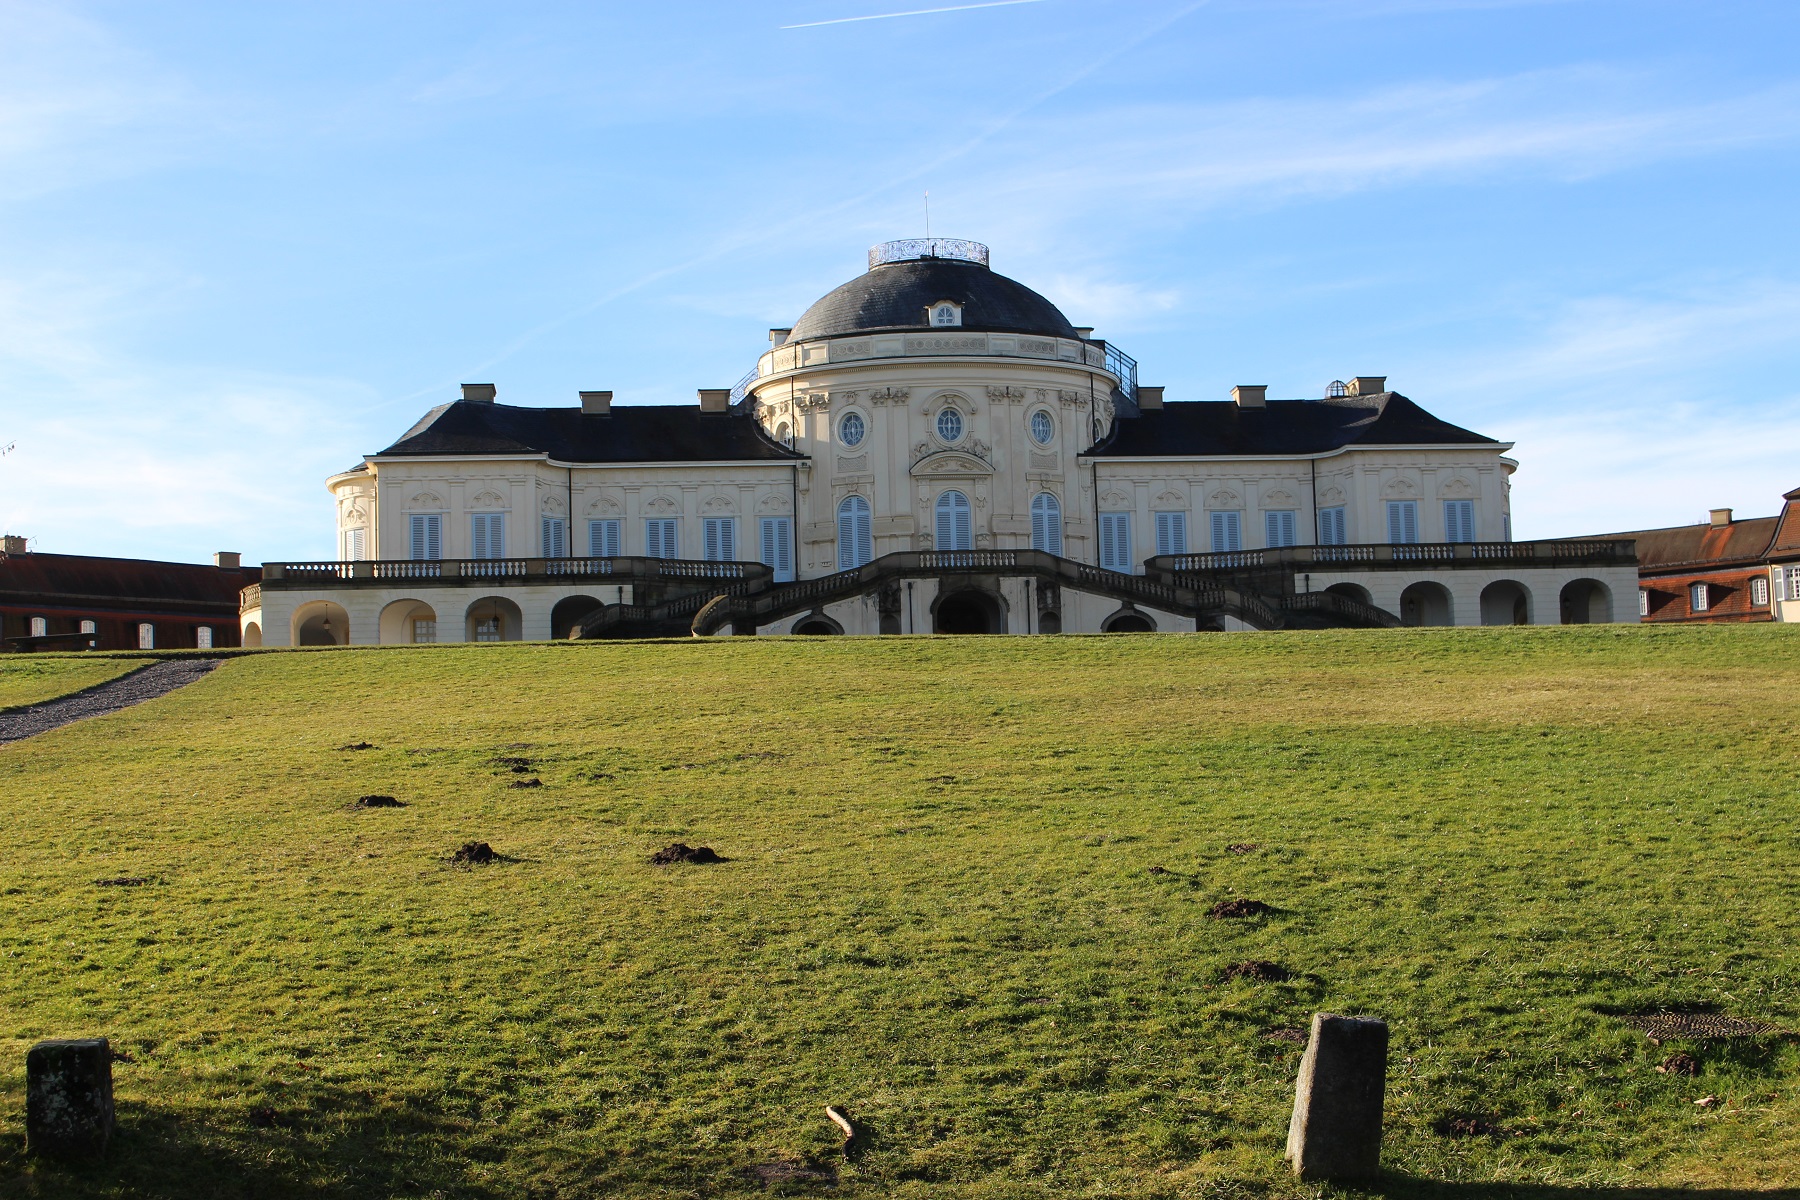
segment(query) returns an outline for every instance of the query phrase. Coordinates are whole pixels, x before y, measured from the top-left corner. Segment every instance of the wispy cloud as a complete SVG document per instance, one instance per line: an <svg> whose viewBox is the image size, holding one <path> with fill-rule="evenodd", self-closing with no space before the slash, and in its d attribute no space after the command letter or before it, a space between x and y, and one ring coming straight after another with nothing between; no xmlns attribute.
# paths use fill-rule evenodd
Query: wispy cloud
<svg viewBox="0 0 1800 1200"><path fill-rule="evenodd" d="M985 2L905 11L830 19L779 26L780 30L797 29L945 13L1039 3L1045 0L983 0Z"/></svg>

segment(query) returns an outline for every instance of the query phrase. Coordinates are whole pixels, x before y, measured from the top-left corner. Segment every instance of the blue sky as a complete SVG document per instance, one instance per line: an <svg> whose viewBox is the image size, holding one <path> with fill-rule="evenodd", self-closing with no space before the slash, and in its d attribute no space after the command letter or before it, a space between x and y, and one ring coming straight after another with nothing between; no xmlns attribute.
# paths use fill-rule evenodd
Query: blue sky
<svg viewBox="0 0 1800 1200"><path fill-rule="evenodd" d="M1800 474L1800 4L1472 0L1053 0L833 24L807 24L942 5L890 0L736 0L732 3L0 3L0 447L0 524L46 551L192 559L229 547L253 561L330 556L334 543L323 477L384 446L462 381L496 382L503 403L574 404L577 389L613 388L621 403L693 403L695 388L730 386L811 300L861 270L869 243L923 232L922 193L931 191L932 232L989 242L996 269L1030 284L1133 355L1172 400L1225 398L1233 383L1268 383L1272 396L1319 395L1329 379L1376 373L1442 417L1516 443L1515 530L1524 538L1696 521L1714 504L1767 514Z"/></svg>

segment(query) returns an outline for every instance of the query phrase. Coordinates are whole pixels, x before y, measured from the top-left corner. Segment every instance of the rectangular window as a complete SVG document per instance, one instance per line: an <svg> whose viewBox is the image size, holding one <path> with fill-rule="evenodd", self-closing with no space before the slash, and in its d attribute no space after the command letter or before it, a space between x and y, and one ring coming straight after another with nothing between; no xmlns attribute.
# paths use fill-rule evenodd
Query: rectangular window
<svg viewBox="0 0 1800 1200"><path fill-rule="evenodd" d="M1211 534L1211 550L1216 553L1242 551L1242 541L1241 514L1236 511L1215 511L1210 514Z"/></svg>
<svg viewBox="0 0 1800 1200"><path fill-rule="evenodd" d="M1295 546L1297 542L1297 524L1295 512L1290 510L1265 511L1265 545L1274 548Z"/></svg>
<svg viewBox="0 0 1800 1200"><path fill-rule="evenodd" d="M79 631L84 634L92 634L97 633L97 623L93 620L81 620L79 627Z"/></svg>
<svg viewBox="0 0 1800 1200"><path fill-rule="evenodd" d="M437 642L436 622L433 618L415 618L412 623L412 641L416 644L428 644Z"/></svg>
<svg viewBox="0 0 1800 1200"><path fill-rule="evenodd" d="M708 561L736 561L735 517L710 517L703 520L704 558Z"/></svg>
<svg viewBox="0 0 1800 1200"><path fill-rule="evenodd" d="M1650 610L1650 593L1648 589L1640 589L1639 596L1639 617L1648 617Z"/></svg>
<svg viewBox="0 0 1800 1200"><path fill-rule="evenodd" d="M1707 585L1703 583L1693 583L1689 587L1690 610L1695 613L1708 611L1710 606L1710 599Z"/></svg>
<svg viewBox="0 0 1800 1200"><path fill-rule="evenodd" d="M502 640L501 622L499 617L477 618L475 626L475 641L479 643L496 643Z"/></svg>
<svg viewBox="0 0 1800 1200"><path fill-rule="evenodd" d="M589 520L589 556L597 558L613 558L621 556L621 522L617 519Z"/></svg>
<svg viewBox="0 0 1800 1200"><path fill-rule="evenodd" d="M1389 542L1393 544L1411 544L1419 542L1417 500L1388 501L1386 507Z"/></svg>
<svg viewBox="0 0 1800 1200"><path fill-rule="evenodd" d="M208 650L213 649L213 628L205 626L197 627L196 638L197 648Z"/></svg>
<svg viewBox="0 0 1800 1200"><path fill-rule="evenodd" d="M1179 555L1187 553L1187 543L1186 512L1158 512L1154 514L1156 525L1156 554L1161 555Z"/></svg>
<svg viewBox="0 0 1800 1200"><path fill-rule="evenodd" d="M442 558L442 514L411 514L409 520L409 546L410 558L414 560L436 560Z"/></svg>
<svg viewBox="0 0 1800 1200"><path fill-rule="evenodd" d="M568 558L567 524L562 517L543 516L541 520L542 531L541 540L541 553L543 558Z"/></svg>
<svg viewBox="0 0 1800 1200"><path fill-rule="evenodd" d="M366 542L366 528L355 528L344 531L344 561L363 561L367 559Z"/></svg>
<svg viewBox="0 0 1800 1200"><path fill-rule="evenodd" d="M1470 500L1449 500L1444 502L1444 519L1447 543L1470 543L1475 541L1474 501Z"/></svg>
<svg viewBox="0 0 1800 1200"><path fill-rule="evenodd" d="M29 622L30 636L35 637L43 637L48 635L47 619L43 617L32 617Z"/></svg>
<svg viewBox="0 0 1800 1200"><path fill-rule="evenodd" d="M1800 566L1791 565L1786 568L1786 590L1785 595L1787 600L1800 600Z"/></svg>
<svg viewBox="0 0 1800 1200"><path fill-rule="evenodd" d="M1347 544L1347 530L1344 506L1333 506L1319 510L1319 543L1323 545L1340 545Z"/></svg>
<svg viewBox="0 0 1800 1200"><path fill-rule="evenodd" d="M794 579L793 562L793 549L791 517L765 517L759 519L760 549L760 562L772 568L774 582L790 582Z"/></svg>
<svg viewBox="0 0 1800 1200"><path fill-rule="evenodd" d="M679 518L653 518L646 520L646 556L651 558L674 559L679 557L678 532Z"/></svg>
<svg viewBox="0 0 1800 1200"><path fill-rule="evenodd" d="M1759 576L1751 579L1750 586L1751 604L1758 607L1769 605L1769 580L1765 577Z"/></svg>
<svg viewBox="0 0 1800 1200"><path fill-rule="evenodd" d="M1502 515L1502 525L1503 541L1509 543L1513 541L1512 529L1510 512Z"/></svg>
<svg viewBox="0 0 1800 1200"><path fill-rule="evenodd" d="M476 513L471 515L471 559L499 559L505 556L505 513Z"/></svg>
<svg viewBox="0 0 1800 1200"><path fill-rule="evenodd" d="M1100 518L1100 565L1105 569L1128 573L1132 570L1131 532L1130 527L1131 513L1101 513Z"/></svg>
<svg viewBox="0 0 1800 1200"><path fill-rule="evenodd" d="M137 626L138 636L138 649L153 649L155 644L153 623L141 623Z"/></svg>

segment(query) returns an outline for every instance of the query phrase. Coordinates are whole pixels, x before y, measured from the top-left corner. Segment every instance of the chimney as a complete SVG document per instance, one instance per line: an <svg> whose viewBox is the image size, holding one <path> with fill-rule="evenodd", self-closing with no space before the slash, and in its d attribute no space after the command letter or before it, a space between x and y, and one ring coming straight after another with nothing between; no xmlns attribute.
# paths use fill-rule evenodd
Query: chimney
<svg viewBox="0 0 1800 1200"><path fill-rule="evenodd" d="M1094 327L1075 327L1075 331L1078 337L1085 341L1093 339Z"/></svg>
<svg viewBox="0 0 1800 1200"><path fill-rule="evenodd" d="M492 384L481 384L465 383L461 385L462 399L466 402L494 404L497 392L496 386Z"/></svg>
<svg viewBox="0 0 1800 1200"><path fill-rule="evenodd" d="M581 410L584 414L605 415L610 415L613 391L580 391Z"/></svg>
<svg viewBox="0 0 1800 1200"><path fill-rule="evenodd" d="M1367 396L1381 393L1386 390L1386 376L1375 377L1357 376L1350 381L1347 390L1349 395Z"/></svg>
<svg viewBox="0 0 1800 1200"><path fill-rule="evenodd" d="M219 568L235 570L241 567L241 556L240 552L219 551L214 553L213 557L214 565Z"/></svg>
<svg viewBox="0 0 1800 1200"><path fill-rule="evenodd" d="M769 340L771 347L777 347L785 343L793 330L789 328L771 328L768 332Z"/></svg>
<svg viewBox="0 0 1800 1200"><path fill-rule="evenodd" d="M1710 510L1710 524L1715 527L1729 526L1733 520L1733 508L1714 508Z"/></svg>
<svg viewBox="0 0 1800 1200"><path fill-rule="evenodd" d="M4 535L3 546L3 553L8 556L15 555L20 555L28 553L28 540L25 536L11 535Z"/></svg>
<svg viewBox="0 0 1800 1200"><path fill-rule="evenodd" d="M698 394L701 413L724 413L728 411L730 398L730 389L699 389Z"/></svg>
<svg viewBox="0 0 1800 1200"><path fill-rule="evenodd" d="M1156 411L1163 409L1163 396L1165 388L1161 386L1152 387L1140 385L1137 390L1137 403L1140 411Z"/></svg>
<svg viewBox="0 0 1800 1200"><path fill-rule="evenodd" d="M1266 399L1267 385L1237 385L1232 390L1232 397L1238 408L1266 408Z"/></svg>

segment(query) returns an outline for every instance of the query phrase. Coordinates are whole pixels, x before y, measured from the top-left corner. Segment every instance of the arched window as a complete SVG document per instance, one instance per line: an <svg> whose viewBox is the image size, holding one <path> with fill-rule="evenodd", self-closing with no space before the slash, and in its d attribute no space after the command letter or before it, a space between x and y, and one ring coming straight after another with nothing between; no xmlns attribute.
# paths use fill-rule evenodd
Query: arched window
<svg viewBox="0 0 1800 1200"><path fill-rule="evenodd" d="M865 435L866 429L864 419L859 413L853 411L846 414L841 420L839 427L841 443L847 447L854 447L860 444Z"/></svg>
<svg viewBox="0 0 1800 1200"><path fill-rule="evenodd" d="M793 437L789 426L786 422L782 422L777 425L775 432L775 437L777 441L791 449L793 445Z"/></svg>
<svg viewBox="0 0 1800 1200"><path fill-rule="evenodd" d="M1062 553L1062 522L1059 502L1053 494L1040 493L1033 498L1030 506L1032 526L1032 549L1060 556Z"/></svg>
<svg viewBox="0 0 1800 1200"><path fill-rule="evenodd" d="M1040 409L1034 412L1030 419L1030 429L1032 437L1038 444L1048 446L1053 439L1055 430L1053 420L1048 411Z"/></svg>
<svg viewBox="0 0 1800 1200"><path fill-rule="evenodd" d="M845 498L838 507L838 565L840 570L854 569L872 560L872 537L871 510L867 501L860 496L852 495Z"/></svg>
<svg viewBox="0 0 1800 1200"><path fill-rule="evenodd" d="M1341 398L1347 396L1348 389L1344 382L1335 380L1327 385L1325 394L1327 398Z"/></svg>
<svg viewBox="0 0 1800 1200"><path fill-rule="evenodd" d="M935 545L938 550L969 550L973 548L971 507L967 496L960 491L950 490L940 495L936 504L936 528Z"/></svg>
<svg viewBox="0 0 1800 1200"><path fill-rule="evenodd" d="M936 417L936 430L940 438L947 443L955 443L963 436L964 422L960 411L953 407L946 406Z"/></svg>

